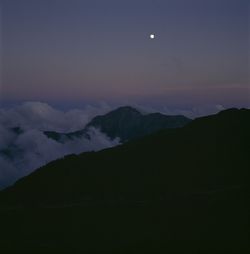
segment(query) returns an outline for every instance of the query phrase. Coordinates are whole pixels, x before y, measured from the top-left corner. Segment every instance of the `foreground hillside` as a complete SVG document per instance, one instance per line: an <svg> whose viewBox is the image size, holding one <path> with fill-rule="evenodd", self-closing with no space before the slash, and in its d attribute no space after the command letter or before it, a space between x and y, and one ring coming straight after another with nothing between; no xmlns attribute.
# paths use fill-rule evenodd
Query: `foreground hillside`
<svg viewBox="0 0 250 254"><path fill-rule="evenodd" d="M180 129L165 130L133 142L129 142L124 145L98 152L86 153L77 156L73 155L51 163L19 181L13 186L0 193L1 217L5 219L2 225L1 245L6 253L203 253L248 253L248 228L249 176L250 110L242 109L230 109L214 115L197 119Z"/></svg>

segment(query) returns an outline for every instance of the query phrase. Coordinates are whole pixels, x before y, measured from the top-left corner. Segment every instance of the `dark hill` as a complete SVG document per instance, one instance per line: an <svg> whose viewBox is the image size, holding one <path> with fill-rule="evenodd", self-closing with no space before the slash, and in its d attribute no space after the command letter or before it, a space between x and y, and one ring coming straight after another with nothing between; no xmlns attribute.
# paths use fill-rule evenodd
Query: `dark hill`
<svg viewBox="0 0 250 254"><path fill-rule="evenodd" d="M153 113L144 115L137 110L129 106L125 106L112 111L104 115L94 117L87 125L84 129L75 132L64 134L53 132L44 132L47 136L58 141L62 141L66 139L72 139L82 137L88 138L88 130L91 126L101 130L101 132L105 133L109 138L113 139L119 137L122 143L126 141L132 140L152 133L163 129L174 128L178 128L182 127L191 121L191 120L181 115L177 115L169 116L158 113Z"/></svg>
<svg viewBox="0 0 250 254"><path fill-rule="evenodd" d="M20 254L20 250L43 253L53 252L64 253L195 253L209 254L220 253L249 253L249 224L249 209L250 121L250 109L230 109L217 114L196 119L183 128L165 130L123 145L98 152L85 153L78 156L72 155L51 163L19 181L13 186L0 193L1 215L4 220L1 226L4 232L9 232L12 241L5 240L1 247Z"/></svg>

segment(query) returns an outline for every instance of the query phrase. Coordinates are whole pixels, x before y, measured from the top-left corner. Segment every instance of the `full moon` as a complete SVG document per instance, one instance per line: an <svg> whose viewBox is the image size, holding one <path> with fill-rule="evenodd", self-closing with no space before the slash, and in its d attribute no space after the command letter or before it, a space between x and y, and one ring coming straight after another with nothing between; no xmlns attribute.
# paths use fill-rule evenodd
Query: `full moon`
<svg viewBox="0 0 250 254"><path fill-rule="evenodd" d="M155 34L150 34L150 39L155 39Z"/></svg>

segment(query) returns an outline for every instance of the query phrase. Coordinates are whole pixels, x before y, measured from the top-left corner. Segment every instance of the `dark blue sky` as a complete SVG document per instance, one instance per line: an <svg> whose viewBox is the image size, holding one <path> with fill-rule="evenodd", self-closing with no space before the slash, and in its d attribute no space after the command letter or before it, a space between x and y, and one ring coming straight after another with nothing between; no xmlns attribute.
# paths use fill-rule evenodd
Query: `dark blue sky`
<svg viewBox="0 0 250 254"><path fill-rule="evenodd" d="M1 101L37 100L66 103L80 101L128 101L153 103L157 102L178 106L210 104L221 104L227 106L250 106L249 79L249 0L1 0L2 46L2 70ZM157 36L153 41L149 37L151 32Z"/></svg>

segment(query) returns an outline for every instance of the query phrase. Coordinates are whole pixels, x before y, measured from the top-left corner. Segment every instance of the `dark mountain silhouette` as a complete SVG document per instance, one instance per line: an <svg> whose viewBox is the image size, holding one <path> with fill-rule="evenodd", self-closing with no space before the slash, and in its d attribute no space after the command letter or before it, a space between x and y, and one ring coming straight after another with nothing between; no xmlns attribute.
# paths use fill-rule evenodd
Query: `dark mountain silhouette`
<svg viewBox="0 0 250 254"><path fill-rule="evenodd" d="M186 117L181 115L177 115L169 116L158 113L153 113L144 115L137 110L129 106L124 106L126 107L121 107L104 115L94 117L87 125L84 129L74 132L69 133L45 132L45 134L50 138L63 142L64 140L77 138L82 137L89 138L88 131L89 128L93 127L98 129L112 139L119 137L122 143L137 138L144 136L163 129L172 128L178 128L182 127L191 121L191 120Z"/></svg>
<svg viewBox="0 0 250 254"><path fill-rule="evenodd" d="M36 171L0 193L0 214L4 220L1 226L5 234L3 248L10 253L31 252L46 253L50 252L63 253L209 253L249 253L249 227L247 223L249 218L249 205L250 125L250 109L229 109L213 115L196 119L182 128L164 130L111 149L68 156L60 160L52 162ZM21 234L12 233L21 229ZM11 235L11 242L5 235ZM28 242L23 240L29 238Z"/></svg>

